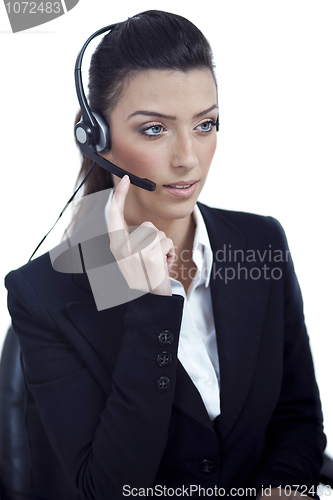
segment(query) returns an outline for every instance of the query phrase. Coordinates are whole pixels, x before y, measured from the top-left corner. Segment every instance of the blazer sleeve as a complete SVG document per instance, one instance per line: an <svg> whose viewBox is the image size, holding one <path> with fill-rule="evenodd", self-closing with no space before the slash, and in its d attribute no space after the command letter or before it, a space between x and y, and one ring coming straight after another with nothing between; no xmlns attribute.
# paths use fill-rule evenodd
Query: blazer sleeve
<svg viewBox="0 0 333 500"><path fill-rule="evenodd" d="M277 227L284 255L288 255L283 271L284 331L283 381L278 402L269 423L266 435L266 449L256 481L257 490L264 486L289 486L303 494L319 498L315 493L319 482L319 475L323 454L326 444L326 438L323 432L323 420L318 388L316 382L312 358L304 319L302 298L300 288L295 273L284 231L276 219L270 218L273 224Z"/></svg>
<svg viewBox="0 0 333 500"><path fill-rule="evenodd" d="M176 377L177 351L184 299L180 296L160 296L148 293L128 303L124 319L124 333L112 380L111 391L107 396L83 360L54 322L34 287L22 272L16 271L7 275L8 304L15 332L18 336L25 363L28 386L34 397L49 439L63 466L82 497L87 500L121 498L124 485L135 487L147 487L152 485L166 445ZM157 336L166 329L173 333L174 340L168 349L174 361L163 369L164 383L171 386L166 390L158 390L156 382L161 376L161 368L156 362L157 355L162 351Z"/></svg>

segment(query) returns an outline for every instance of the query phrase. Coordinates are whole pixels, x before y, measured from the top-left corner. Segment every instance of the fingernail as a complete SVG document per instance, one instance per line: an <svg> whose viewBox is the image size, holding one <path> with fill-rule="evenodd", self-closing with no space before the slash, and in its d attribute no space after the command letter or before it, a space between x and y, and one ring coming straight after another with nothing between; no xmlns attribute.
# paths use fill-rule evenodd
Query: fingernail
<svg viewBox="0 0 333 500"><path fill-rule="evenodd" d="M124 180L124 182L128 182L126 181L129 180L129 176L127 174L123 176L122 180Z"/></svg>

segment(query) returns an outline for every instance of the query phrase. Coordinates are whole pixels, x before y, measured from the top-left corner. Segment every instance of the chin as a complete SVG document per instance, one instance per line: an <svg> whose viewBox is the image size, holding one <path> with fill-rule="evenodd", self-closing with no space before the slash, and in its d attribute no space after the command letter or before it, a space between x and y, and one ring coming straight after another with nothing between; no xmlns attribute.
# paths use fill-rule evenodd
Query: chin
<svg viewBox="0 0 333 500"><path fill-rule="evenodd" d="M197 200L186 200L186 202L180 203L165 204L163 207L159 206L159 210L154 213L165 219L171 220L176 219L182 219L188 217L193 212L195 204L196 204Z"/></svg>

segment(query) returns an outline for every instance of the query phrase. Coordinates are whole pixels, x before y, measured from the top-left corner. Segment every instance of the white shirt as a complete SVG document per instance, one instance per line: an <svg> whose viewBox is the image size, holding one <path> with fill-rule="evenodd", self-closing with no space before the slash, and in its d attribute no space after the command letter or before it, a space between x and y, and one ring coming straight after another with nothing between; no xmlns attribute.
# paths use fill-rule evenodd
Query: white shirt
<svg viewBox="0 0 333 500"><path fill-rule="evenodd" d="M170 277L172 294L182 295L184 299L184 304L178 348L178 358L189 375L199 392L212 421L220 412L220 394L219 365L216 336L210 290L210 276L213 259L209 238L203 217L197 205L195 205L193 214L196 225L192 254L192 258L197 268L196 273L188 289L187 296L183 286L180 281ZM108 222L107 212L114 190L112 188L105 210L105 217Z"/></svg>

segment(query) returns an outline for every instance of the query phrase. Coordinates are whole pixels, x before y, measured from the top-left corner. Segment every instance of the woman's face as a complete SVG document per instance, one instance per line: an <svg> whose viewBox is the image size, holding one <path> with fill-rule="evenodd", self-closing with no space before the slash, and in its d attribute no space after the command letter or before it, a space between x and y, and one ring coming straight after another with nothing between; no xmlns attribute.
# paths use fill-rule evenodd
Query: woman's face
<svg viewBox="0 0 333 500"><path fill-rule="evenodd" d="M111 114L111 150L104 155L108 159L120 167L140 177L149 179L156 183L156 191L150 192L131 184L125 203L125 218L130 225L138 225L144 221L151 221L157 224L159 219L177 219L187 217L191 214L198 197L204 185L216 147L216 123L218 114L216 88L214 80L210 72L204 69L196 69L188 72L169 70L149 70L139 73L130 80L117 104ZM183 189L169 187L190 184L190 188ZM113 176L115 187L120 182L120 178Z"/></svg>

